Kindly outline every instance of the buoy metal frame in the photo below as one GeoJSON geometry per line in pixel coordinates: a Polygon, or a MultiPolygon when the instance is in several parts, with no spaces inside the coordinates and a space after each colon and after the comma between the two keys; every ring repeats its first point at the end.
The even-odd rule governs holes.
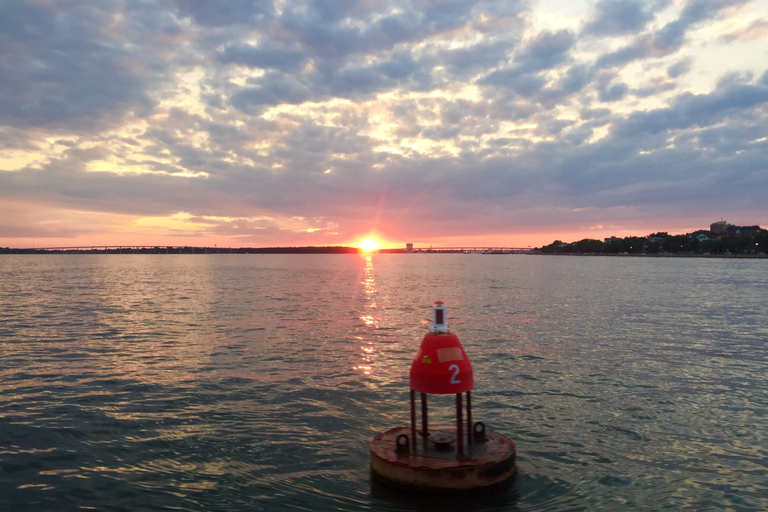
{"type": "MultiPolygon", "coordinates": [[[[428,410],[428,404],[427,393],[420,393],[421,416],[421,422],[422,428],[419,432],[417,428],[416,399],[416,391],[410,389],[410,398],[411,434],[411,448],[415,454],[417,450],[417,433],[422,437],[424,449],[428,448],[429,433],[428,410]]],[[[462,393],[456,393],[455,397],[456,401],[456,455],[460,457],[464,456],[463,404],[462,393]]],[[[471,391],[466,391],[466,421],[467,445],[471,447],[472,443],[472,422],[471,399],[471,391]]]]}

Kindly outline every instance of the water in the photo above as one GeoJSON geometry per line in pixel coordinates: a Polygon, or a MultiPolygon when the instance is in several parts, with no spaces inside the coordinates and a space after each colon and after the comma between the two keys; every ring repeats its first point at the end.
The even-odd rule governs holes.
{"type": "MultiPolygon", "coordinates": [[[[120,511],[167,510],[211,511],[324,510],[768,510],[768,396],[764,376],[768,367],[768,261],[752,260],[452,255],[57,255],[0,256],[0,510],[25,511],[94,509],[120,511]],[[405,496],[370,485],[368,443],[376,433],[409,422],[407,373],[430,314],[430,303],[438,298],[447,302],[449,326],[459,335],[474,365],[473,416],[518,443],[519,475],[509,492],[471,501],[405,496]]],[[[450,419],[450,402],[435,396],[431,420],[450,419]]]]}

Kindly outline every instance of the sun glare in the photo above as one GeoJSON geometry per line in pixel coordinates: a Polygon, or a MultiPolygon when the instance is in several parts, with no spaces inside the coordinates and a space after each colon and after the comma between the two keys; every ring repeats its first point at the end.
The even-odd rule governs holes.
{"type": "Polygon", "coordinates": [[[379,245],[375,240],[371,239],[367,239],[360,243],[360,248],[367,252],[376,251],[379,247],[379,245]]]}

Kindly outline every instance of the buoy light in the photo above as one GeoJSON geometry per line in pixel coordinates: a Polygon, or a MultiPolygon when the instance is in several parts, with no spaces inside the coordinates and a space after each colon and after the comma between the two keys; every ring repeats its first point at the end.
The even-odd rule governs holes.
{"type": "Polygon", "coordinates": [[[433,303],[433,325],[432,330],[439,331],[448,331],[445,318],[445,313],[446,309],[443,301],[437,301],[433,303]]]}

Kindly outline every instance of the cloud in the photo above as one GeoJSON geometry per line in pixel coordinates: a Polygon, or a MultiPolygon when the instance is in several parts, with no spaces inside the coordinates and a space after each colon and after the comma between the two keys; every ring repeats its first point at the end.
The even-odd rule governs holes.
{"type": "Polygon", "coordinates": [[[689,0],[682,11],[680,17],[676,20],[665,25],[657,34],[656,40],[660,42],[660,46],[667,47],[677,47],[682,43],[686,32],[691,28],[699,23],[711,20],[715,18],[725,9],[738,6],[745,4],[748,0],[689,0]]]}
{"type": "Polygon", "coordinates": [[[102,27],[109,24],[110,12],[85,6],[69,11],[62,11],[26,2],[3,2],[0,6],[0,31],[4,35],[0,55],[0,123],[21,127],[29,127],[53,125],[76,131],[90,130],[94,123],[115,124],[128,110],[139,116],[147,115],[155,103],[147,92],[152,79],[151,75],[140,74],[131,68],[130,62],[134,54],[103,35],[102,27]]]}
{"type": "Polygon", "coordinates": [[[725,9],[744,4],[746,0],[690,0],[685,5],[678,18],[666,24],[659,29],[649,33],[640,33],[632,42],[620,49],[602,55],[597,61],[596,66],[600,68],[620,67],[637,60],[664,57],[677,51],[683,46],[687,32],[691,29],[705,22],[713,20],[725,9]]]}
{"type": "Polygon", "coordinates": [[[768,39],[768,20],[755,20],[747,26],[738,30],[733,31],[727,34],[721,35],[721,40],[728,43],[738,40],[745,40],[768,39]]]}
{"type": "Polygon", "coordinates": [[[241,44],[237,43],[229,45],[219,54],[220,61],[226,64],[238,64],[255,68],[272,69],[288,72],[297,70],[308,59],[297,46],[290,47],[280,43],[268,42],[259,46],[241,44]]]}
{"type": "Polygon", "coordinates": [[[440,51],[434,57],[436,61],[447,65],[454,76],[471,78],[487,69],[492,68],[506,61],[508,57],[509,45],[509,41],[494,41],[492,42],[475,44],[470,46],[440,51]]]}
{"type": "Polygon", "coordinates": [[[281,104],[300,104],[313,97],[313,92],[309,85],[303,83],[292,75],[275,72],[269,73],[258,79],[252,80],[253,86],[242,88],[231,97],[231,104],[242,111],[257,114],[262,111],[257,107],[270,106],[281,104]]]}
{"type": "Polygon", "coordinates": [[[657,35],[647,35],[638,37],[634,42],[618,50],[604,54],[597,60],[596,67],[600,69],[622,67],[634,61],[651,58],[660,58],[671,54],[677,51],[682,43],[681,41],[671,41],[657,35]]]}
{"type": "Polygon", "coordinates": [[[616,124],[616,134],[621,135],[639,134],[645,132],[652,134],[695,127],[707,127],[755,107],[759,106],[768,101],[768,87],[761,85],[739,84],[732,84],[707,94],[699,94],[685,93],[678,96],[669,107],[657,109],[647,112],[634,113],[616,124]]]}
{"type": "Polygon", "coordinates": [[[628,85],[624,83],[614,84],[615,85],[608,86],[600,90],[599,99],[603,102],[614,102],[623,99],[629,91],[628,85]]]}
{"type": "MultiPolygon", "coordinates": [[[[496,70],[478,80],[478,84],[492,87],[493,91],[487,91],[488,97],[497,100],[512,92],[519,96],[527,98],[535,96],[543,92],[548,80],[544,73],[570,61],[569,52],[575,43],[575,36],[565,29],[557,32],[543,31],[527,42],[515,55],[510,66],[496,70]]],[[[588,72],[582,67],[572,67],[558,90],[551,89],[546,92],[550,100],[555,96],[562,95],[566,90],[575,91],[584,86],[587,80],[586,76],[588,72]]]]}
{"type": "Polygon", "coordinates": [[[691,57],[686,57],[676,62],[672,65],[667,68],[667,73],[670,78],[677,78],[689,72],[692,68],[693,60],[691,57]]]}
{"type": "Polygon", "coordinates": [[[565,61],[568,57],[568,53],[575,43],[575,38],[574,34],[566,30],[561,30],[556,32],[545,31],[539,34],[524,47],[522,51],[517,54],[514,61],[515,66],[515,70],[521,73],[529,73],[549,69],[565,61]]]}
{"type": "Polygon", "coordinates": [[[214,3],[204,0],[172,0],[181,16],[190,16],[196,24],[206,27],[217,28],[231,25],[250,24],[270,16],[275,13],[273,3],[268,1],[236,0],[220,0],[214,3]]]}

